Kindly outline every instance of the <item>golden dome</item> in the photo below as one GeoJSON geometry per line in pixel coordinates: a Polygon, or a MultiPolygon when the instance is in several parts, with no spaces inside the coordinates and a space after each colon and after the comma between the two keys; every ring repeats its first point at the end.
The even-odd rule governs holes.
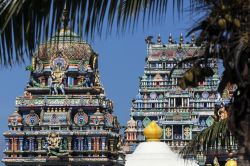
{"type": "Polygon", "coordinates": [[[234,159],[231,159],[227,160],[227,161],[225,165],[226,166],[237,166],[237,161],[234,159]]]}
{"type": "Polygon", "coordinates": [[[160,141],[160,139],[162,135],[162,128],[160,127],[159,126],[155,121],[153,121],[149,123],[145,129],[144,127],[144,134],[148,142],[149,141],[160,141]]]}

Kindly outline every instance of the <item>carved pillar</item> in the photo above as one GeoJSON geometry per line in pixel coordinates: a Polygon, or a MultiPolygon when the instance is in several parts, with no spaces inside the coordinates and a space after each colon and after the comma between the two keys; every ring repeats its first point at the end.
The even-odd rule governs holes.
{"type": "Polygon", "coordinates": [[[37,138],[38,144],[38,150],[41,150],[42,148],[42,138],[40,137],[37,138]]]}
{"type": "Polygon", "coordinates": [[[17,138],[13,138],[13,151],[16,151],[17,147],[17,138]]]}
{"type": "Polygon", "coordinates": [[[77,141],[78,139],[78,150],[81,150],[81,140],[78,136],[77,141]]]}
{"type": "Polygon", "coordinates": [[[35,145],[35,138],[32,137],[32,150],[35,151],[36,150],[35,145]]]}
{"type": "Polygon", "coordinates": [[[84,150],[84,138],[81,138],[81,150],[84,150]]]}
{"type": "Polygon", "coordinates": [[[93,149],[91,150],[96,150],[96,137],[92,138],[93,140],[93,149]]]}
{"type": "Polygon", "coordinates": [[[96,150],[100,150],[99,146],[101,145],[99,145],[100,139],[98,136],[96,139],[96,148],[97,146],[96,150]]]}
{"type": "MultiPolygon", "coordinates": [[[[17,148],[18,144],[18,138],[13,138],[14,143],[13,141],[14,149],[13,150],[14,152],[18,150],[18,146],[17,148]]],[[[13,157],[17,157],[17,155],[15,154],[13,154],[13,157]]]]}
{"type": "Polygon", "coordinates": [[[166,139],[166,126],[164,124],[163,129],[163,139],[166,139]]]}
{"type": "Polygon", "coordinates": [[[6,147],[6,151],[10,150],[9,149],[10,143],[9,138],[5,138],[6,147]]]}
{"type": "Polygon", "coordinates": [[[14,138],[11,138],[11,150],[14,151],[14,138]]]}
{"type": "Polygon", "coordinates": [[[174,135],[173,130],[173,125],[171,125],[172,129],[171,127],[172,131],[172,138],[174,141],[174,137],[173,133],[174,135]]]}
{"type": "Polygon", "coordinates": [[[67,138],[68,142],[68,149],[70,152],[71,149],[72,144],[71,146],[71,144],[72,138],[70,137],[67,138]]]}
{"type": "Polygon", "coordinates": [[[184,138],[184,125],[182,125],[182,141],[184,138]]]}
{"type": "Polygon", "coordinates": [[[114,145],[113,147],[114,143],[114,139],[112,138],[108,139],[110,140],[110,149],[112,153],[114,150],[114,145]]]}
{"type": "Polygon", "coordinates": [[[105,150],[105,142],[106,138],[104,137],[101,138],[102,143],[101,150],[105,150]]]}
{"type": "Polygon", "coordinates": [[[19,150],[22,151],[23,151],[23,138],[19,138],[19,142],[20,142],[19,146],[19,150]]]}
{"type": "Polygon", "coordinates": [[[91,150],[91,137],[89,137],[87,138],[88,144],[88,150],[91,150]]]}
{"type": "Polygon", "coordinates": [[[28,138],[29,142],[29,151],[32,151],[32,138],[28,138]]]}

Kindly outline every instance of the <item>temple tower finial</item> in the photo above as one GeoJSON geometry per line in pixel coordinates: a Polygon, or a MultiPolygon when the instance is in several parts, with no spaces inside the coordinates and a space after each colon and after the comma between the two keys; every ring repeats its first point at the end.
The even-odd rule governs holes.
{"type": "Polygon", "coordinates": [[[172,44],[173,43],[172,34],[170,32],[168,40],[169,44],[172,44]]]}
{"type": "Polygon", "coordinates": [[[182,33],[181,32],[180,39],[180,44],[183,44],[184,41],[182,33]]]}
{"type": "Polygon", "coordinates": [[[161,44],[161,38],[160,33],[157,38],[157,44],[161,44]]]}
{"type": "Polygon", "coordinates": [[[193,33],[191,37],[191,44],[194,45],[195,43],[195,39],[196,41],[195,36],[195,34],[193,33]]]}
{"type": "Polygon", "coordinates": [[[161,140],[160,139],[162,135],[162,129],[155,121],[151,121],[153,122],[150,122],[144,130],[144,134],[147,140],[147,141],[151,142],[149,141],[153,141],[157,142],[161,140]]]}

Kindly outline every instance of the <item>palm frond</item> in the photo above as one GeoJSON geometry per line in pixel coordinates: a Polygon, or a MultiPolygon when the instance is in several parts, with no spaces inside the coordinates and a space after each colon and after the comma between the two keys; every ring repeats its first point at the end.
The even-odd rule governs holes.
{"type": "MultiPolygon", "coordinates": [[[[168,0],[119,0],[42,0],[38,1],[32,0],[2,0],[0,4],[0,65],[11,65],[15,63],[21,63],[24,61],[25,55],[31,56],[33,52],[41,42],[43,42],[49,38],[61,28],[67,26],[67,21],[61,22],[61,18],[65,7],[69,14],[70,25],[71,29],[77,33],[82,37],[84,36],[92,38],[97,34],[102,36],[104,28],[109,33],[116,24],[118,30],[124,30],[128,28],[134,29],[142,17],[144,22],[147,20],[153,22],[158,20],[163,21],[165,18],[167,8],[168,0]]],[[[181,10],[182,6],[183,0],[177,0],[177,10],[181,10]]]]}
{"type": "Polygon", "coordinates": [[[209,127],[203,130],[199,133],[191,140],[189,144],[184,147],[179,153],[181,156],[196,155],[198,154],[196,153],[202,149],[205,152],[209,150],[209,147],[215,147],[215,148],[219,146],[226,146],[225,141],[230,138],[228,137],[230,136],[227,124],[228,120],[229,119],[224,119],[218,122],[215,122],[209,127]],[[221,142],[221,144],[218,144],[218,142],[221,142]]]}

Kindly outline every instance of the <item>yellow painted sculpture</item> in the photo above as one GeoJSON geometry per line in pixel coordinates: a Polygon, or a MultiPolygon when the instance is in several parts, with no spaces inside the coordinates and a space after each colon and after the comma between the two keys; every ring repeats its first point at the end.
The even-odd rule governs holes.
{"type": "Polygon", "coordinates": [[[61,68],[56,68],[56,70],[51,72],[52,84],[55,94],[58,94],[58,89],[60,89],[62,94],[65,94],[63,81],[65,77],[65,71],[61,70],[59,69],[61,68]]]}
{"type": "Polygon", "coordinates": [[[52,151],[53,150],[58,150],[59,148],[60,143],[60,139],[59,135],[56,134],[56,133],[52,133],[48,135],[48,149],[49,155],[52,151]]]}

